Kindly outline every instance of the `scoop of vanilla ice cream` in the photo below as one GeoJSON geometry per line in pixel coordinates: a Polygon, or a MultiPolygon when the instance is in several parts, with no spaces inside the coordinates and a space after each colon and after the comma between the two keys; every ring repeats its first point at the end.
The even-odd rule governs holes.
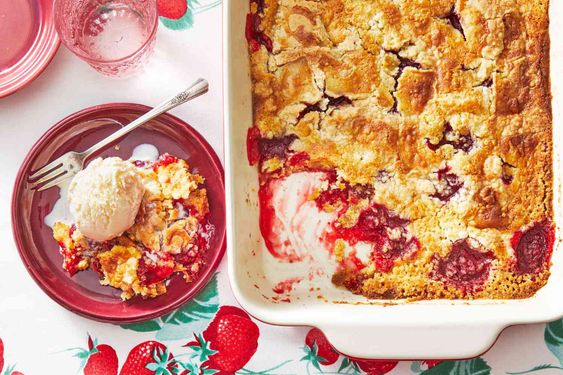
{"type": "Polygon", "coordinates": [[[70,212],[74,218],[77,227],[86,237],[98,241],[107,241],[120,235],[134,224],[144,192],[144,186],[135,166],[117,157],[105,158],[107,159],[98,158],[92,161],[86,168],[75,175],[69,187],[68,199],[70,212]]]}

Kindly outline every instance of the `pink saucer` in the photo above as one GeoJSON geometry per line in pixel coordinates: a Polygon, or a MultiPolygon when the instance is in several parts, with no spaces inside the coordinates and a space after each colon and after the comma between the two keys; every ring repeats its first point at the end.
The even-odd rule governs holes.
{"type": "Polygon", "coordinates": [[[92,271],[83,271],[71,277],[62,268],[62,257],[49,227],[44,224],[44,218],[51,210],[59,195],[59,188],[54,188],[41,192],[32,192],[26,180],[30,172],[70,150],[81,151],[115,131],[120,126],[103,119],[113,119],[125,124],[151,109],[143,105],[118,103],[91,107],[69,116],[52,127],[40,138],[27,155],[17,175],[12,200],[12,226],[16,244],[23,262],[36,283],[53,299],[64,307],[76,313],[96,320],[114,323],[130,323],[151,319],[170,312],[190,300],[207,282],[218,266],[224,253],[226,244],[224,174],[220,161],[210,145],[190,126],[178,118],[168,114],[164,114],[132,132],[118,143],[119,151],[112,147],[102,152],[99,157],[116,156],[128,158],[137,145],[147,143],[155,145],[161,153],[167,152],[186,160],[192,169],[204,177],[210,204],[210,221],[216,228],[215,234],[210,240],[204,268],[194,282],[187,285],[180,276],[173,276],[166,294],[153,299],[134,298],[126,302],[121,301],[119,290],[99,285],[97,274],[92,271]]]}
{"type": "Polygon", "coordinates": [[[0,0],[0,98],[9,95],[33,80],[42,72],[52,59],[59,46],[60,42],[54,26],[53,13],[53,0],[0,0]]]}

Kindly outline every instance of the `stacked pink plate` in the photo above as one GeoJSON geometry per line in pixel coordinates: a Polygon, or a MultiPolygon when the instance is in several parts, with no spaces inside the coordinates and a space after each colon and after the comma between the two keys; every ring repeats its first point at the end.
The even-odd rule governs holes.
{"type": "Polygon", "coordinates": [[[0,98],[11,94],[33,80],[42,72],[52,59],[58,49],[60,42],[55,30],[52,12],[53,0],[0,0],[0,98]]]}

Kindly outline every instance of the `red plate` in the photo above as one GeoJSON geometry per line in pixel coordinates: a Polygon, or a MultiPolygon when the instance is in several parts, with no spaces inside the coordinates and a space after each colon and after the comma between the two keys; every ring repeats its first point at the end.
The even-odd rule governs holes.
{"type": "Polygon", "coordinates": [[[192,169],[204,177],[210,205],[210,221],[216,228],[215,234],[210,241],[210,247],[205,258],[205,265],[197,280],[187,285],[179,274],[172,278],[166,294],[153,299],[134,298],[124,303],[119,296],[121,291],[110,287],[101,286],[95,273],[91,270],[80,272],[71,278],[62,268],[62,257],[49,227],[44,224],[44,218],[51,210],[59,195],[59,188],[49,189],[43,192],[32,192],[26,180],[31,171],[71,150],[82,151],[116,130],[120,126],[103,119],[113,119],[125,124],[151,109],[143,105],[119,103],[95,106],[76,113],[62,120],[45,133],[32,148],[26,157],[16,178],[12,200],[12,225],[17,248],[27,269],[36,282],[52,299],[73,312],[96,320],[117,323],[129,323],[151,319],[170,312],[185,303],[205,285],[219,264],[226,246],[225,229],[225,200],[223,168],[217,156],[209,144],[192,127],[172,115],[164,114],[135,130],[118,143],[119,151],[112,147],[102,152],[100,156],[117,156],[129,158],[135,146],[144,143],[154,144],[161,153],[167,152],[186,160],[192,169]]]}
{"type": "Polygon", "coordinates": [[[0,98],[9,95],[33,80],[42,72],[52,59],[59,46],[60,42],[54,26],[53,13],[53,0],[0,0],[0,98]]]}

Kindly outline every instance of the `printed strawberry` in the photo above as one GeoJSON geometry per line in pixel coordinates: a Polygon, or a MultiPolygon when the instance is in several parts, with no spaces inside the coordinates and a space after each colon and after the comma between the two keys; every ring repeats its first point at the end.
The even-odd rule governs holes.
{"type": "MultiPolygon", "coordinates": [[[[339,355],[333,348],[322,331],[316,328],[312,328],[308,333],[305,339],[305,345],[306,357],[307,359],[322,365],[327,366],[331,365],[337,361],[339,357],[339,355]]],[[[313,363],[314,367],[319,367],[313,363]]]]}
{"type": "Polygon", "coordinates": [[[146,341],[134,347],[129,353],[123,367],[120,372],[120,375],[170,375],[178,373],[177,365],[173,355],[164,344],[156,341],[146,341]]]}
{"type": "Polygon", "coordinates": [[[187,0],[157,0],[158,14],[163,17],[171,19],[178,19],[182,17],[186,13],[188,6],[187,0]]]}
{"type": "Polygon", "coordinates": [[[250,359],[256,351],[258,346],[259,328],[242,309],[232,306],[221,306],[214,318],[202,335],[196,336],[196,340],[185,345],[192,348],[199,356],[205,368],[216,370],[220,372],[232,373],[242,368],[250,359]]]}
{"type": "Polygon", "coordinates": [[[5,370],[6,371],[2,372],[3,371],[5,362],[4,361],[4,344],[2,340],[0,338],[0,373],[6,375],[23,375],[22,373],[18,371],[14,371],[15,365],[10,366],[8,365],[5,370]]]}
{"type": "Polygon", "coordinates": [[[5,370],[2,374],[5,375],[25,375],[19,371],[15,370],[14,371],[15,365],[11,365],[13,366],[7,366],[5,370]]]}
{"type": "Polygon", "coordinates": [[[396,367],[398,363],[397,361],[375,360],[355,360],[359,367],[368,375],[382,375],[386,374],[392,370],[396,367]]]}
{"type": "Polygon", "coordinates": [[[118,359],[115,351],[111,346],[104,344],[98,344],[96,339],[92,340],[91,336],[88,336],[88,349],[78,349],[78,352],[74,356],[82,360],[81,367],[83,370],[84,375],[117,375],[118,367],[118,359]]]}
{"type": "Polygon", "coordinates": [[[4,364],[4,345],[2,340],[0,338],[0,373],[3,368],[4,364]]]}
{"type": "Polygon", "coordinates": [[[439,360],[425,360],[421,362],[427,366],[428,370],[429,369],[437,365],[443,361],[439,360]]]}

